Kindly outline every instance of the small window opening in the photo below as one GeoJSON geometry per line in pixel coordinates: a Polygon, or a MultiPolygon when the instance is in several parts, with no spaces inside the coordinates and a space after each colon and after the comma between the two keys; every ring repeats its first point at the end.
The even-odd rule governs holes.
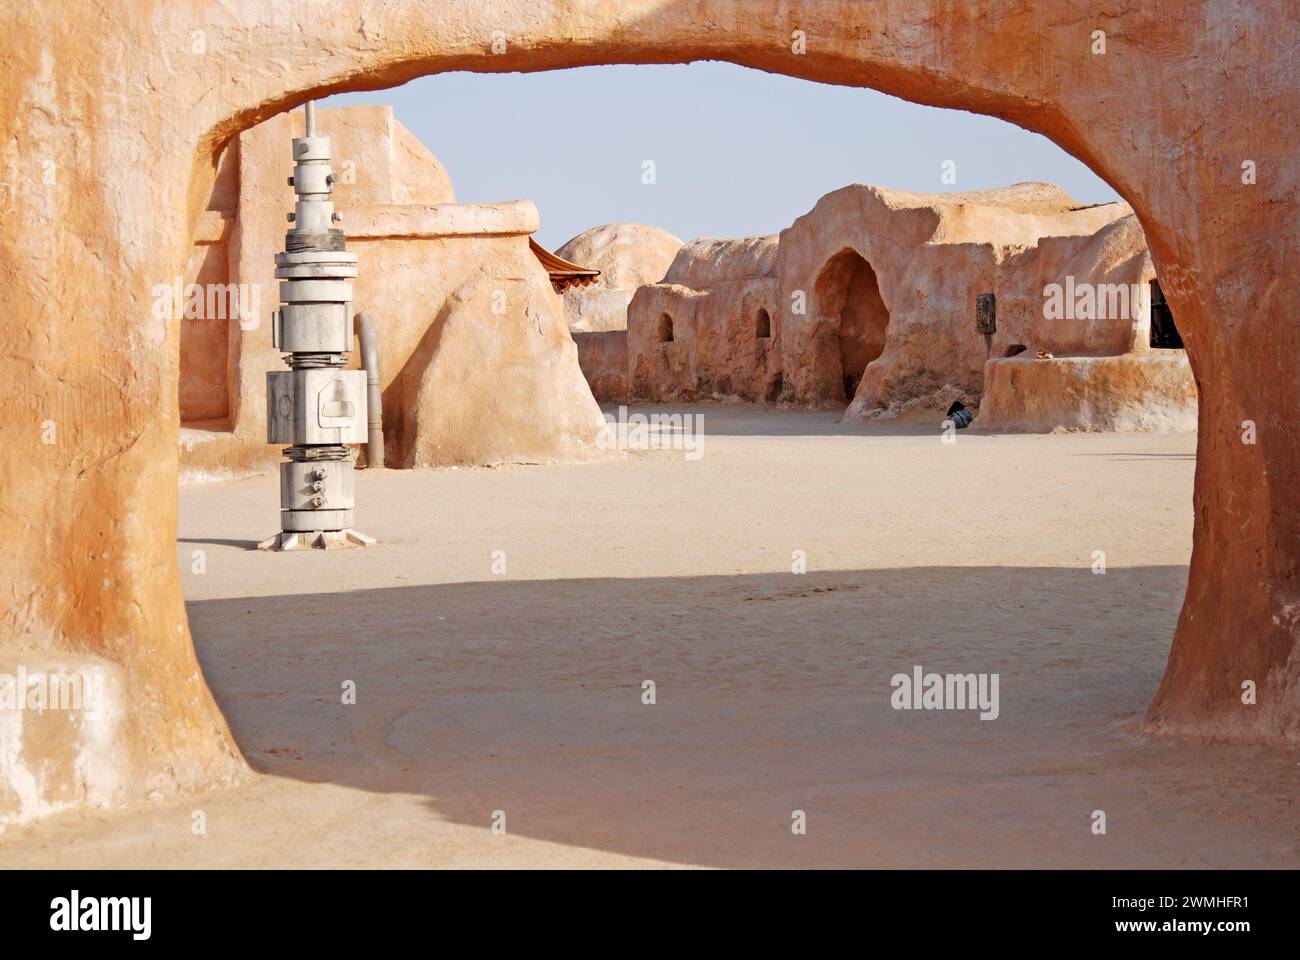
{"type": "Polygon", "coordinates": [[[667,313],[662,313],[659,319],[658,326],[658,339],[660,343],[672,342],[674,338],[673,333],[673,321],[671,316],[667,313]]]}
{"type": "Polygon", "coordinates": [[[766,339],[771,337],[771,322],[769,312],[760,308],[756,316],[755,329],[755,335],[757,339],[766,339]]]}

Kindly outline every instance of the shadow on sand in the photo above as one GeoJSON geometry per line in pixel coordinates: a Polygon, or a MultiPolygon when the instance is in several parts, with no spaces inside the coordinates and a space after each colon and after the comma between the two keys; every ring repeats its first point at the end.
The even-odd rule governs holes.
{"type": "MultiPolygon", "coordinates": [[[[1184,566],[1116,569],[1097,577],[1087,569],[923,568],[687,578],[480,582],[189,603],[191,624],[205,672],[252,766],[271,775],[423,796],[434,817],[487,828],[495,811],[506,811],[509,832],[559,843],[675,862],[719,866],[1049,865],[1122,863],[1135,847],[1091,842],[1086,817],[1102,802],[1132,830],[1182,816],[1188,850],[1217,828],[1203,751],[1182,774],[1186,750],[1131,735],[1159,680],[1186,582],[1184,566]],[[986,722],[970,711],[896,711],[890,707],[891,677],[919,665],[927,671],[999,674],[999,717],[986,722]],[[790,832],[795,810],[807,814],[807,836],[790,832]],[[341,703],[348,683],[355,683],[356,705],[341,703]],[[654,704],[643,703],[647,681],[654,681],[654,704]]],[[[1204,747],[1229,766],[1241,754],[1204,747]]]]}

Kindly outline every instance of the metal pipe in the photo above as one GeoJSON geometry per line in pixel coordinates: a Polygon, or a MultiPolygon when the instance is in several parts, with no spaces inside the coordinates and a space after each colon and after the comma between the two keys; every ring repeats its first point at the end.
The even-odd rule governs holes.
{"type": "Polygon", "coordinates": [[[309,101],[305,104],[306,124],[306,129],[305,136],[310,138],[315,136],[315,106],[314,101],[309,101]]]}
{"type": "Polygon", "coordinates": [[[355,328],[360,344],[361,364],[367,375],[368,438],[366,447],[367,467],[384,467],[384,446],[382,426],[382,407],[380,363],[377,325],[369,312],[362,312],[355,316],[355,328]]]}

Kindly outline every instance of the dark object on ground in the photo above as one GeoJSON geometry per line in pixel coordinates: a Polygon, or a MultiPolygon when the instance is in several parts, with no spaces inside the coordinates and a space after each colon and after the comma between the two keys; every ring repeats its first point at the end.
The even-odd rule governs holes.
{"type": "Polygon", "coordinates": [[[959,401],[954,401],[949,408],[947,412],[947,417],[954,425],[958,429],[962,429],[970,425],[973,420],[973,414],[959,401]]]}

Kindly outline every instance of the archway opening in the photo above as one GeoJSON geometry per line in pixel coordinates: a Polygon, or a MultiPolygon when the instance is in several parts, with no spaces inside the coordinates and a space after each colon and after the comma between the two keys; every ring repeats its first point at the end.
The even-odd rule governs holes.
{"type": "MultiPolygon", "coordinates": [[[[883,355],[891,313],[883,298],[876,269],[857,249],[845,248],[825,262],[815,281],[813,311],[831,332],[828,347],[819,361],[827,372],[825,381],[842,391],[842,400],[851,400],[856,394],[869,365],[883,355]]],[[[688,325],[675,332],[673,315],[665,311],[657,315],[650,326],[658,344],[671,343],[680,338],[681,347],[659,352],[664,356],[684,357],[702,325],[697,314],[692,313],[688,325]]],[[[771,314],[765,309],[759,309],[750,319],[752,336],[759,341],[772,337],[771,314]]],[[[778,370],[765,386],[763,399],[773,403],[782,397],[784,375],[778,370]]],[[[772,308],[782,310],[779,319],[784,339],[791,340],[791,327],[785,317],[785,305],[778,303],[772,308]]],[[[730,313],[738,321],[736,343],[744,336],[745,317],[730,313]]],[[[900,301],[897,305],[900,330],[904,324],[905,304],[900,301]]],[[[442,151],[448,140],[430,138],[442,151]]],[[[768,352],[766,348],[755,348],[754,353],[760,355],[768,352]]]]}
{"type": "Polygon", "coordinates": [[[816,290],[819,311],[832,325],[830,364],[838,367],[845,400],[852,400],[868,365],[883,353],[889,318],[889,312],[881,296],[875,271],[864,257],[855,250],[847,248],[831,258],[819,274],[816,290]]]}
{"type": "MultiPolygon", "coordinates": [[[[883,353],[886,332],[889,322],[889,311],[883,300],[875,271],[867,260],[854,250],[843,250],[824,266],[815,288],[821,299],[819,314],[829,320],[834,332],[835,358],[846,398],[855,393],[869,364],[883,353]]],[[[673,319],[668,313],[659,316],[658,342],[673,342],[673,319]]],[[[687,346],[699,322],[693,317],[683,332],[683,344],[687,346]]]]}

